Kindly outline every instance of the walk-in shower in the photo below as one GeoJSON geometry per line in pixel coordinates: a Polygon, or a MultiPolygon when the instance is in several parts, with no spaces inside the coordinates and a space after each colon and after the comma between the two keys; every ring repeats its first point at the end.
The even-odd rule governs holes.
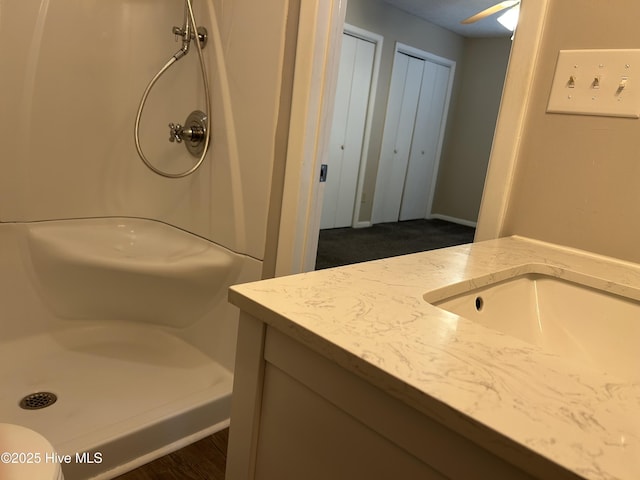
{"type": "Polygon", "coordinates": [[[183,27],[174,26],[172,30],[173,34],[182,38],[182,46],[166,63],[150,81],[143,93],[136,116],[134,130],[135,145],[139,156],[146,166],[156,174],[169,178],[183,178],[195,172],[202,164],[207,154],[211,136],[211,117],[210,112],[211,104],[210,91],[206,66],[202,50],[205,46],[208,38],[206,28],[197,25],[192,5],[192,0],[185,0],[183,27]],[[165,72],[176,62],[188,54],[192,39],[195,41],[205,95],[206,113],[196,109],[189,115],[183,125],[172,122],[168,124],[170,130],[169,141],[180,143],[184,142],[189,153],[199,159],[191,167],[181,172],[175,173],[167,172],[153,165],[143,152],[140,140],[140,124],[144,107],[147,101],[149,94],[156,83],[165,72]]]}

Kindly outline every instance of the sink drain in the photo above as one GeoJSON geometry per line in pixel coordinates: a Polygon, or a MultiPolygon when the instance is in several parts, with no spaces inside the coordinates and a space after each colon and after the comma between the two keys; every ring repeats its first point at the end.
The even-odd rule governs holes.
{"type": "Polygon", "coordinates": [[[57,401],[57,396],[50,392],[36,392],[26,396],[20,401],[19,406],[24,409],[29,410],[33,410],[45,408],[53,404],[57,401]]]}

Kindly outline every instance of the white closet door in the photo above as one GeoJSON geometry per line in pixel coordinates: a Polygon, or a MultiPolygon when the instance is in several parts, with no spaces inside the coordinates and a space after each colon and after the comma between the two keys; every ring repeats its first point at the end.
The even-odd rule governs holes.
{"type": "Polygon", "coordinates": [[[411,148],[402,198],[399,220],[406,220],[426,218],[430,207],[434,168],[440,149],[441,132],[450,71],[448,67],[431,62],[425,61],[422,83],[411,148]]]}
{"type": "Polygon", "coordinates": [[[339,69],[333,121],[330,139],[327,180],[325,185],[321,223],[321,229],[351,226],[353,221],[353,214],[363,145],[363,141],[372,75],[375,47],[374,43],[344,33],[339,69]]]}
{"type": "Polygon", "coordinates": [[[385,122],[382,145],[377,177],[373,209],[373,223],[388,222],[394,222],[398,220],[411,146],[415,121],[419,102],[422,79],[425,61],[402,53],[397,51],[394,62],[385,122]]]}

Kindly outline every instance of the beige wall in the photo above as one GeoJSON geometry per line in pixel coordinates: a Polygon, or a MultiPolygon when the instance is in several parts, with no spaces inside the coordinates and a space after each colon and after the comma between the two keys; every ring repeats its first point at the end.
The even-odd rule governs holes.
{"type": "Polygon", "coordinates": [[[613,3],[594,0],[552,0],[542,39],[542,50],[536,66],[531,103],[527,116],[507,216],[501,235],[518,234],[638,262],[640,256],[640,120],[630,119],[552,114],[545,113],[557,56],[559,49],[614,48],[637,48],[640,37],[636,19],[640,18],[640,2],[628,0],[613,3]]]}
{"type": "Polygon", "coordinates": [[[451,113],[452,121],[445,140],[432,213],[472,222],[477,221],[486,173],[508,60],[511,48],[511,41],[509,37],[499,38],[466,38],[464,44],[464,54],[457,73],[460,84],[460,88],[457,101],[451,113]]]}
{"type": "MultiPolygon", "coordinates": [[[[464,43],[463,37],[408,14],[385,3],[381,0],[349,0],[347,5],[346,22],[353,25],[383,36],[384,40],[371,134],[359,221],[366,221],[370,219],[383,131],[391,73],[396,41],[459,62],[462,58],[464,43]]],[[[452,105],[456,103],[457,81],[452,98],[452,105]]]]}

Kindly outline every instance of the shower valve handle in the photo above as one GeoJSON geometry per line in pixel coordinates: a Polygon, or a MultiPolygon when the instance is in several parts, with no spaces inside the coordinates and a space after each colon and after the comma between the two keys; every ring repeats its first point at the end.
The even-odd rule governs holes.
{"type": "Polygon", "coordinates": [[[170,142],[174,142],[181,143],[183,139],[182,140],[183,130],[183,126],[179,124],[177,124],[169,123],[168,125],[170,129],[170,135],[169,140],[170,142]]]}
{"type": "Polygon", "coordinates": [[[192,124],[191,127],[183,127],[182,125],[178,124],[169,123],[170,133],[169,141],[180,143],[186,139],[194,143],[198,143],[204,141],[206,130],[201,126],[195,123],[192,124]]]}
{"type": "Polygon", "coordinates": [[[184,143],[188,151],[194,156],[201,154],[207,142],[207,115],[197,109],[189,115],[185,121],[185,125],[170,123],[168,124],[170,131],[169,142],[184,143]]]}

